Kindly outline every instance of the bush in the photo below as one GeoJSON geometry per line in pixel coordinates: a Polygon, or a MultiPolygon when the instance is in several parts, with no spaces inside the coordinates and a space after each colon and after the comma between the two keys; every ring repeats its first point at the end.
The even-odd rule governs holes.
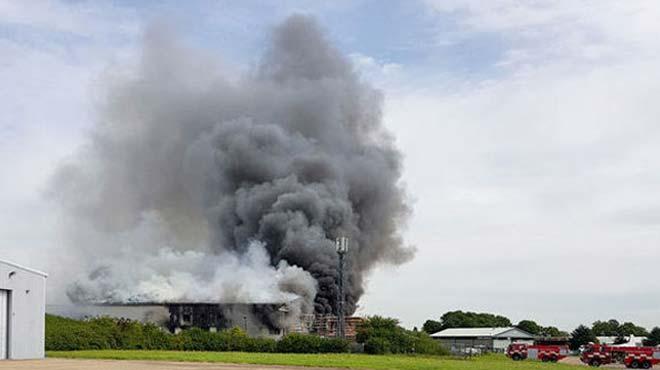
{"type": "Polygon", "coordinates": [[[176,337],[164,331],[159,327],[153,324],[147,324],[142,327],[143,345],[142,349],[157,350],[167,350],[175,348],[175,342],[174,340],[176,337]]]}
{"type": "Polygon", "coordinates": [[[251,339],[246,332],[237,327],[235,327],[229,330],[221,332],[221,336],[226,343],[228,351],[246,351],[247,348],[251,339]]]}
{"type": "Polygon", "coordinates": [[[139,349],[201,351],[281,352],[294,353],[329,353],[348,352],[350,344],[346,340],[334,339],[324,339],[313,335],[291,334],[278,341],[268,338],[251,338],[240,327],[215,333],[196,328],[185,330],[177,335],[173,335],[154,324],[143,324],[136,321],[103,317],[86,320],[75,320],[46,314],[46,350],[60,350],[65,351],[107,349],[139,349]]]}
{"type": "Polygon", "coordinates": [[[46,315],[46,350],[73,350],[96,349],[103,349],[112,348],[116,344],[112,337],[99,330],[87,322],[79,321],[50,315],[46,315]]]}
{"type": "Polygon", "coordinates": [[[390,342],[386,339],[382,337],[371,337],[365,341],[364,346],[364,352],[370,354],[380,355],[384,354],[391,353],[391,347],[390,342]]]}
{"type": "Polygon", "coordinates": [[[245,332],[238,328],[233,328],[229,330],[213,333],[197,328],[191,328],[175,336],[170,335],[173,340],[169,348],[174,349],[192,351],[230,351],[253,352],[275,352],[277,343],[274,339],[264,338],[251,338],[245,332]]]}
{"type": "Polygon", "coordinates": [[[442,347],[439,343],[434,341],[426,332],[417,332],[407,330],[399,326],[396,319],[373,316],[364,321],[362,325],[358,328],[357,341],[364,344],[364,352],[373,354],[394,353],[410,354],[415,353],[434,355],[443,355],[447,354],[447,350],[442,347]]]}
{"type": "Polygon", "coordinates": [[[414,340],[412,333],[403,328],[398,325],[398,320],[394,319],[377,316],[373,316],[364,321],[358,329],[357,341],[365,344],[365,352],[370,353],[393,353],[414,353],[414,340]]]}
{"type": "Polygon", "coordinates": [[[295,333],[292,333],[285,336],[276,343],[276,352],[285,353],[345,353],[350,351],[350,342],[346,340],[337,338],[322,338],[315,335],[311,335],[295,333]]]}
{"type": "Polygon", "coordinates": [[[277,352],[277,343],[278,343],[275,339],[267,338],[250,338],[244,350],[242,351],[248,352],[271,353],[277,352]]]}
{"type": "Polygon", "coordinates": [[[294,333],[284,336],[277,344],[277,352],[284,353],[319,353],[321,338],[317,336],[294,333]]]}
{"type": "Polygon", "coordinates": [[[220,345],[219,341],[215,340],[213,333],[208,332],[203,330],[199,328],[192,328],[187,330],[182,331],[179,335],[182,339],[183,346],[183,350],[188,351],[214,351],[220,345]]]}
{"type": "Polygon", "coordinates": [[[450,355],[449,351],[437,341],[430,337],[427,333],[423,332],[413,333],[414,341],[413,346],[414,352],[419,354],[434,355],[450,355]]]}
{"type": "Polygon", "coordinates": [[[144,325],[138,322],[129,320],[118,320],[108,325],[117,331],[116,339],[116,348],[127,349],[148,349],[146,348],[144,333],[144,325]]]}
{"type": "Polygon", "coordinates": [[[183,336],[175,336],[152,324],[143,324],[136,321],[103,317],[86,320],[75,320],[46,314],[46,350],[83,350],[106,349],[184,349],[184,342],[190,339],[183,336]]]}
{"type": "Polygon", "coordinates": [[[345,353],[350,352],[351,343],[347,340],[338,338],[322,338],[320,342],[319,349],[319,353],[345,353]]]}
{"type": "MultiPolygon", "coordinates": [[[[135,321],[103,317],[82,321],[47,315],[46,320],[46,351],[61,350],[66,351],[108,349],[128,349],[202,351],[280,352],[285,353],[343,353],[350,352],[354,343],[339,338],[322,338],[317,336],[294,333],[285,336],[278,341],[267,338],[251,338],[240,327],[215,333],[196,328],[187,329],[175,336],[153,324],[145,324],[135,321]]],[[[387,353],[407,353],[444,354],[440,346],[424,333],[411,332],[399,327],[396,320],[375,317],[367,320],[367,325],[360,328],[358,336],[366,353],[378,354],[387,353]]]]}

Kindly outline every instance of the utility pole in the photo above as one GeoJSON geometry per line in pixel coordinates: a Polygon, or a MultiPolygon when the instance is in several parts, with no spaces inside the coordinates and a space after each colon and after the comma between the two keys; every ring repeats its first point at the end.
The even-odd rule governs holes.
{"type": "Polygon", "coordinates": [[[345,323],[344,308],[345,304],[344,283],[344,259],[345,255],[348,251],[349,245],[349,239],[346,237],[340,237],[335,240],[337,255],[338,253],[338,286],[337,309],[337,325],[336,336],[339,338],[345,338],[345,323]]]}

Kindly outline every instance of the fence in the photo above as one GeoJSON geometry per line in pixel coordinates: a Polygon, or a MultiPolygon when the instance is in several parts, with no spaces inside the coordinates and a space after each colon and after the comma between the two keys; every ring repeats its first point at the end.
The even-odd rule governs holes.
{"type": "Polygon", "coordinates": [[[467,343],[443,343],[443,346],[448,349],[453,356],[462,357],[472,357],[484,354],[491,353],[505,353],[506,350],[503,348],[497,348],[485,344],[467,343]]]}

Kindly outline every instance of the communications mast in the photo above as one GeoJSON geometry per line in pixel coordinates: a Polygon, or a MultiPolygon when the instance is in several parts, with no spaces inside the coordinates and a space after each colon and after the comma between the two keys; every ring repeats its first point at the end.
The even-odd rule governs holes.
{"type": "Polygon", "coordinates": [[[344,258],[349,248],[349,239],[346,237],[340,237],[335,240],[337,255],[338,253],[338,286],[337,309],[337,325],[336,336],[340,338],[345,338],[345,319],[344,308],[345,304],[344,283],[344,258]]]}

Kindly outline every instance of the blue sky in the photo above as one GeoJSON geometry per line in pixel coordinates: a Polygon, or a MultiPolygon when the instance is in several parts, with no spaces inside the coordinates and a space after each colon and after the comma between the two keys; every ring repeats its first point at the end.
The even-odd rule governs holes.
{"type": "Polygon", "coordinates": [[[386,97],[384,120],[405,156],[404,180],[415,207],[405,238],[419,249],[416,260],[397,268],[384,267],[373,273],[359,313],[395,315],[411,327],[451,309],[494,311],[517,320],[531,318],[567,329],[599,319],[631,320],[647,326],[660,325],[660,285],[654,277],[660,258],[660,148],[660,109],[654,100],[660,90],[660,40],[660,6],[654,1],[574,0],[515,0],[341,1],[210,1],[172,2],[9,1],[0,0],[0,165],[7,170],[0,189],[0,249],[4,257],[51,271],[51,281],[56,279],[55,255],[64,242],[57,232],[61,222],[44,196],[52,169],[79,148],[103,98],[102,82],[114,71],[132,65],[138,57],[142,30],[153,22],[167,22],[187,44],[225,62],[229,71],[249,72],[267,43],[269,29],[296,11],[316,16],[335,44],[351,58],[362,77],[383,90],[386,97]]]}

